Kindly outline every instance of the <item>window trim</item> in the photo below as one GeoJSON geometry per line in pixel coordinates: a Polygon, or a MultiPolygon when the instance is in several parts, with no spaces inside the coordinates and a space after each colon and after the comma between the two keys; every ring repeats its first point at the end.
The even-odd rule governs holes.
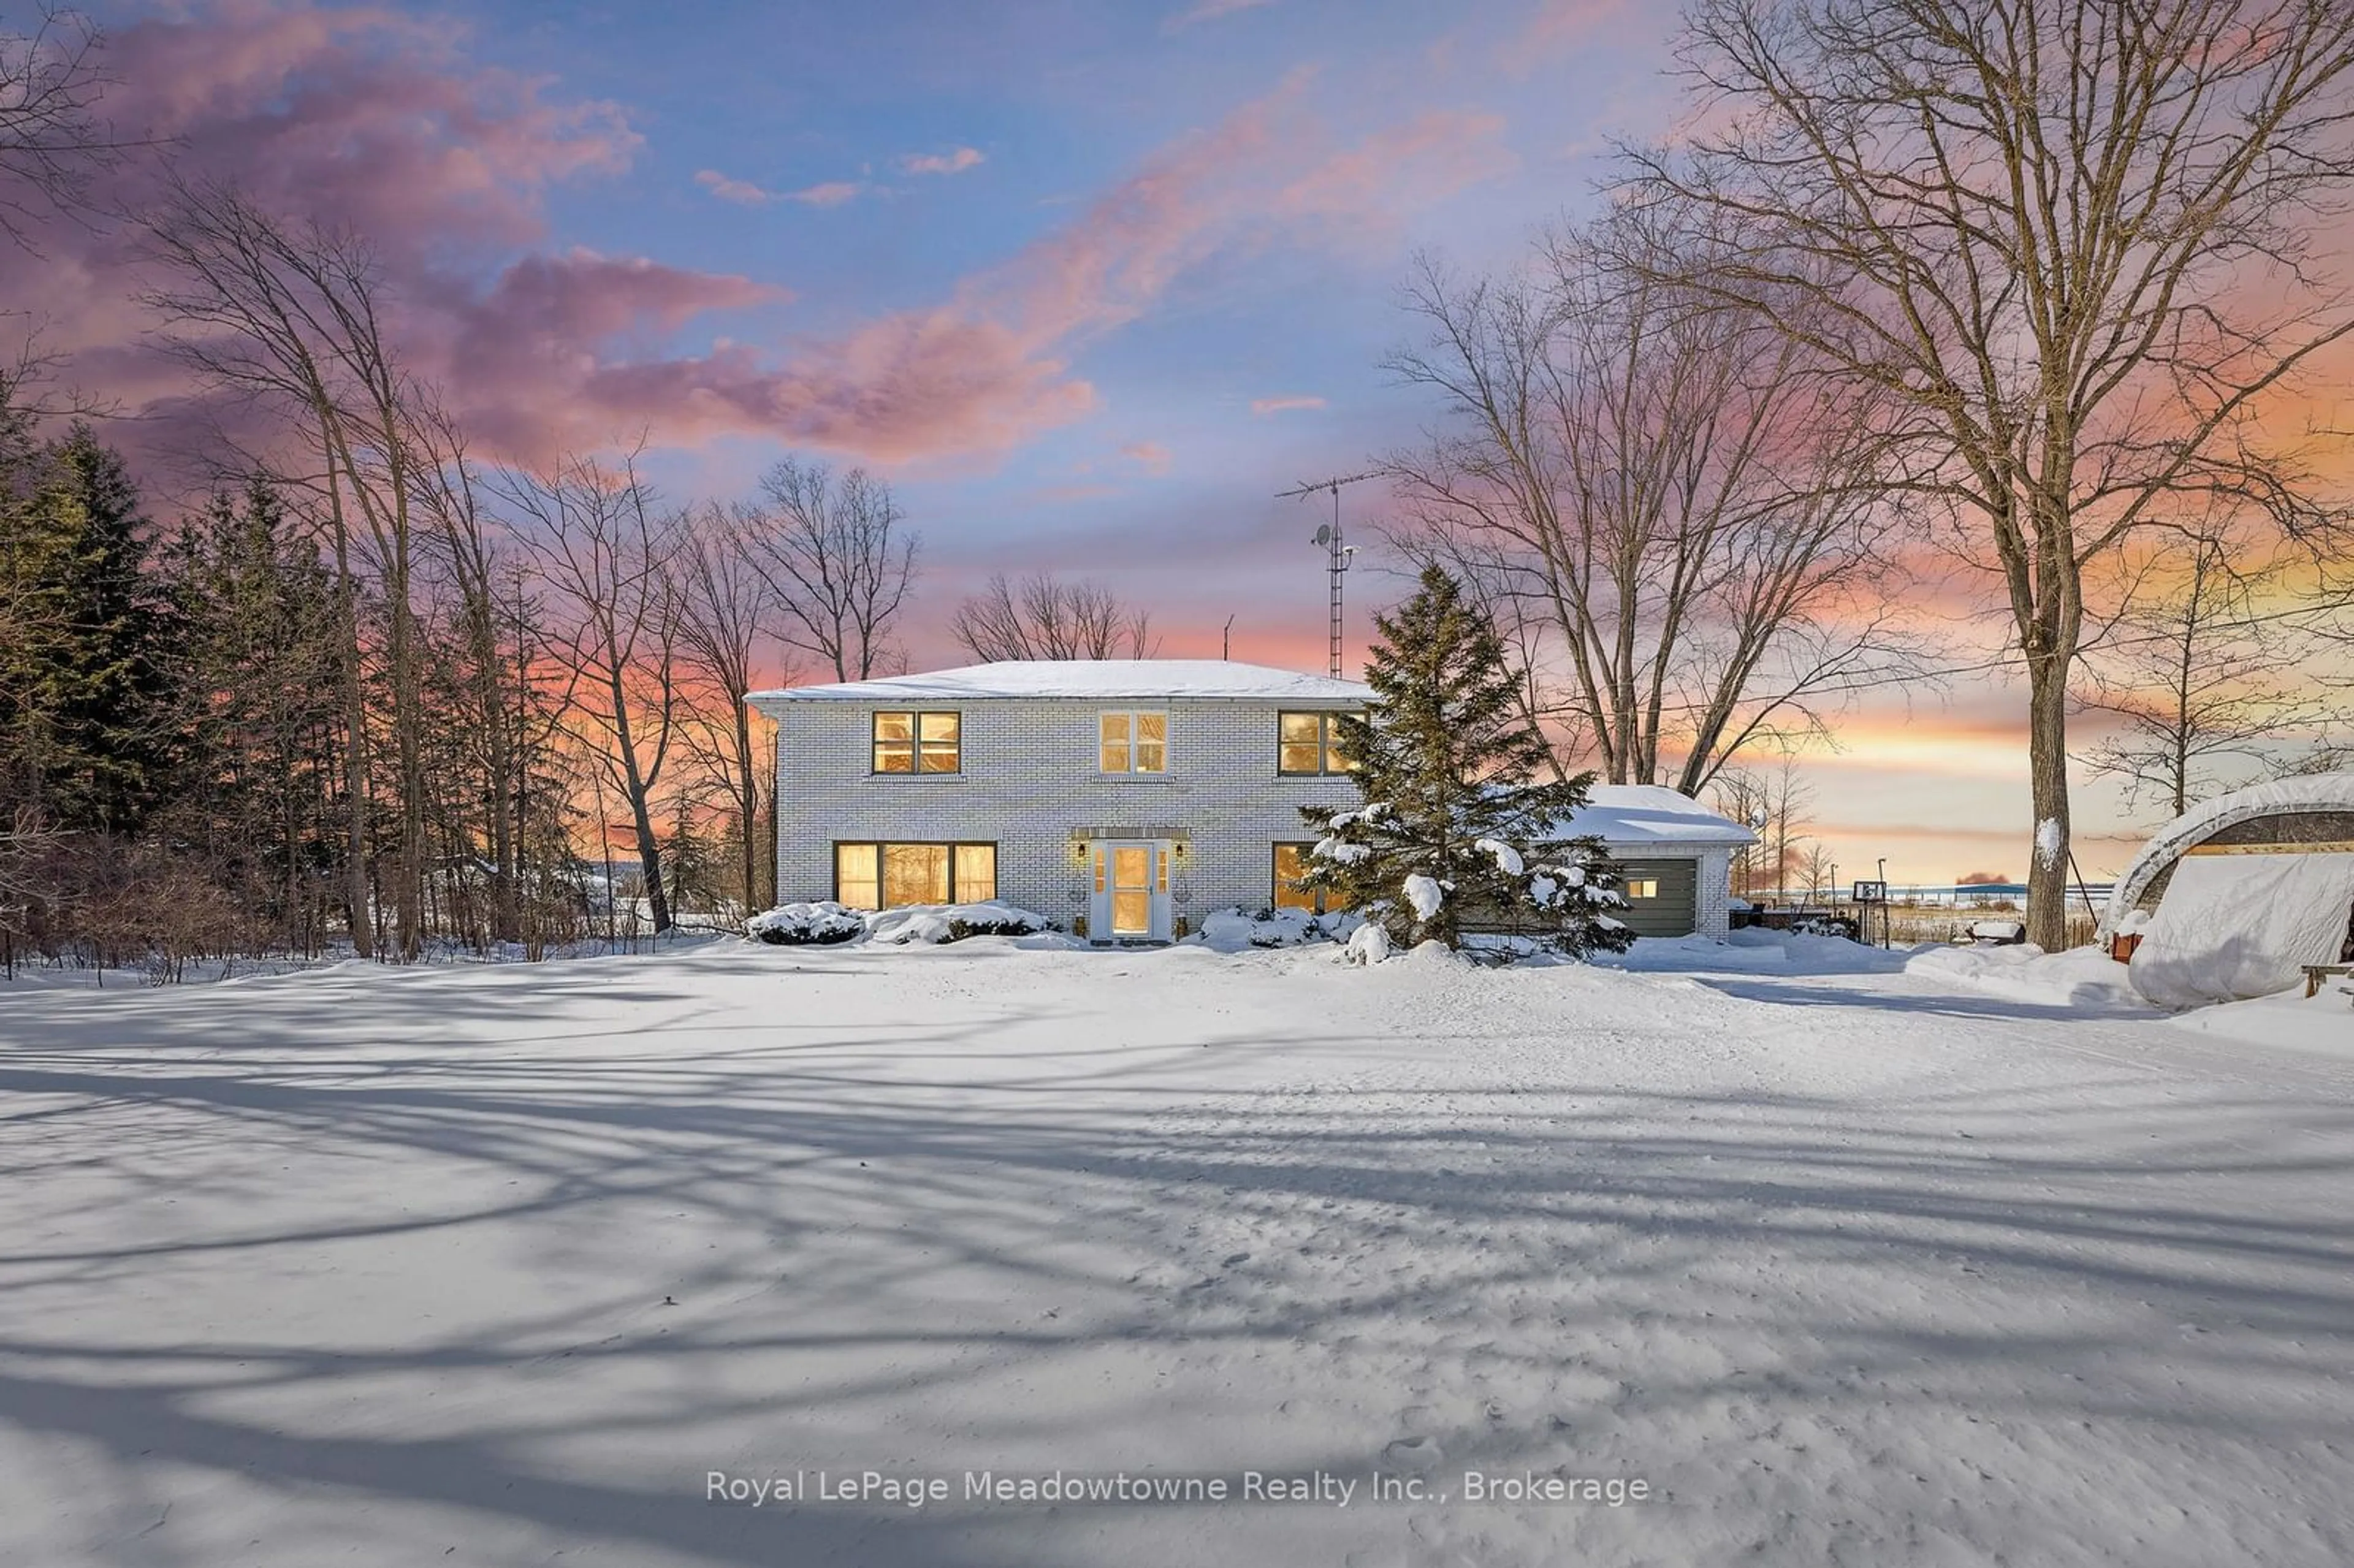
{"type": "Polygon", "coordinates": [[[845,848],[867,848],[875,852],[877,910],[900,906],[881,906],[883,851],[890,846],[912,846],[948,850],[948,904],[995,901],[1002,878],[1002,854],[1000,840],[889,840],[854,839],[832,841],[832,901],[842,905],[841,851],[845,848]],[[958,850],[985,848],[991,850],[991,879],[989,899],[977,900],[960,895],[958,886],[958,850]]]}
{"type": "Polygon", "coordinates": [[[1107,779],[1128,778],[1156,779],[1167,779],[1172,774],[1171,745],[1173,727],[1169,708],[1163,706],[1145,708],[1106,708],[1097,711],[1097,775],[1107,779]],[[1139,743],[1136,720],[1144,716],[1157,716],[1162,720],[1162,767],[1157,770],[1143,770],[1134,765],[1139,743]],[[1125,769],[1114,769],[1104,767],[1103,721],[1115,715],[1129,720],[1129,737],[1126,743],[1130,766],[1125,769]]]}
{"type": "Polygon", "coordinates": [[[1336,766],[1333,760],[1338,749],[1334,721],[1352,710],[1339,709],[1278,709],[1276,759],[1278,778],[1349,778],[1355,773],[1354,768],[1336,766]],[[1307,770],[1286,768],[1282,763],[1286,743],[1283,736],[1283,721],[1297,716],[1315,716],[1318,720],[1319,767],[1307,770]]]}
{"type": "Polygon", "coordinates": [[[963,773],[963,709],[892,708],[870,710],[868,772],[869,778],[911,779],[959,777],[963,773]],[[922,766],[924,752],[923,720],[943,717],[956,720],[956,768],[949,769],[926,771],[922,766]],[[906,716],[910,722],[910,738],[905,743],[910,749],[911,768],[905,772],[884,769],[877,766],[883,740],[879,735],[880,722],[885,716],[906,716]]]}

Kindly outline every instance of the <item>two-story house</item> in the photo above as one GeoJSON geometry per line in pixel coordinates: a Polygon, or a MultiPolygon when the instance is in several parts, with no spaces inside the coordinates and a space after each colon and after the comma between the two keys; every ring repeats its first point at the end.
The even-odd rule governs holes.
{"type": "MultiPolygon", "coordinates": [[[[860,909],[1003,900],[1110,943],[1163,941],[1217,908],[1317,907],[1318,895],[1293,886],[1313,842],[1299,807],[1352,805],[1358,798],[1332,720],[1372,701],[1366,685],[1228,661],[1004,662],[912,675],[753,694],[752,704],[777,723],[778,894],[786,902],[830,899],[860,909]]],[[[1600,836],[1624,872],[1625,920],[1641,936],[1726,933],[1730,855],[1756,838],[1749,830],[1664,787],[1598,785],[1560,832],[1600,836]]]]}
{"type": "Polygon", "coordinates": [[[1312,898],[1289,886],[1313,838],[1299,814],[1303,804],[1350,805],[1357,794],[1335,740],[1333,715],[1363,708],[1373,694],[1363,684],[1223,660],[1008,662],[890,678],[757,693],[751,703],[777,723],[778,891],[783,900],[830,898],[859,909],[1000,899],[1077,927],[1097,941],[1163,941],[1215,908],[1299,905],[1312,898]]]}

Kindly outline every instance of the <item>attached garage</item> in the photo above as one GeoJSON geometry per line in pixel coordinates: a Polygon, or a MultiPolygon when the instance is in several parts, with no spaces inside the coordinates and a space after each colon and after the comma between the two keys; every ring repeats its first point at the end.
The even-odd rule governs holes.
{"type": "Polygon", "coordinates": [[[1625,872],[1628,906],[1617,915],[1640,937],[1725,936],[1729,927],[1730,867],[1734,851],[1757,842],[1750,829],[1715,813],[1691,798],[1663,786],[1597,785],[1591,789],[1587,805],[1563,824],[1564,837],[1591,834],[1600,838],[1625,872]]]}
{"type": "Polygon", "coordinates": [[[2181,1006],[2268,994],[2299,982],[2305,966],[2343,963],[2354,948],[2354,774],[2338,773],[2258,785],[2207,802],[2157,834],[2115,884],[2102,932],[2129,960],[2136,989],[2159,1005],[2181,1006]]]}
{"type": "Polygon", "coordinates": [[[1622,861],[1627,907],[1617,915],[1638,937],[1679,937],[1693,934],[1699,929],[1698,892],[1699,861],[1693,858],[1628,858],[1622,861]]]}

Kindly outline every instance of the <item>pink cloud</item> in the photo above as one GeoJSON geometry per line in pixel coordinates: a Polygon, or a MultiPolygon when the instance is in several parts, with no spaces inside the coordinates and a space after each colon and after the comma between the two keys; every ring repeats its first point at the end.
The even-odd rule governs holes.
{"type": "Polygon", "coordinates": [[[1260,417],[1281,412],[1299,410],[1320,410],[1328,406],[1323,397],[1301,395],[1272,397],[1254,399],[1249,406],[1252,415],[1260,417]]]}
{"type": "Polygon", "coordinates": [[[1163,34],[1172,34],[1196,25],[1272,4],[1274,0],[1197,0],[1196,4],[1180,12],[1172,14],[1162,25],[1163,34]]]}
{"type": "Polygon", "coordinates": [[[823,207],[842,205],[867,193],[872,187],[862,182],[845,181],[821,182],[799,190],[781,194],[780,199],[823,207]]]}
{"type": "Polygon", "coordinates": [[[782,201],[828,207],[849,202],[875,188],[864,183],[846,181],[824,182],[794,191],[773,192],[750,182],[741,180],[707,168],[695,174],[695,182],[710,192],[716,198],[739,205],[756,206],[782,201]]]}
{"type": "Polygon", "coordinates": [[[914,175],[948,175],[965,172],[985,162],[985,155],[977,149],[968,146],[959,146],[945,154],[905,154],[896,161],[903,173],[914,175]]]}
{"type": "MultiPolygon", "coordinates": [[[[748,343],[740,324],[702,349],[676,340],[713,316],[767,309],[790,296],[777,284],[629,257],[547,249],[543,198],[558,184],[611,176],[629,168],[642,142],[622,108],[602,101],[560,102],[547,84],[474,63],[455,30],[374,11],[292,0],[276,7],[243,3],[126,26],[112,37],[111,113],[122,129],[171,140],[189,174],[236,178],[262,206],[363,232],[375,243],[409,364],[476,428],[486,455],[535,456],[646,431],[659,445],[750,434],[886,462],[1000,453],[1096,408],[1096,390],[1071,367],[1087,344],[1150,311],[1187,270],[1224,249],[1316,240],[1458,187],[1499,166],[1493,118],[1435,112],[1338,144],[1300,102],[1302,78],[1169,147],[1077,209],[1066,226],[961,281],[936,304],[880,316],[826,337],[748,343]]],[[[157,418],[122,429],[134,440],[186,404],[193,389],[145,335],[154,325],[131,302],[143,280],[131,234],[59,225],[44,236],[41,258],[0,252],[0,297],[47,323],[46,342],[73,353],[72,375],[84,387],[157,418]]],[[[719,199],[842,200],[864,187],[842,181],[778,196],[714,169],[696,181],[719,199]]],[[[103,195],[133,210],[151,195],[152,167],[133,162],[103,195]]]]}
{"type": "Polygon", "coordinates": [[[1357,215],[1440,200],[1469,185],[1510,173],[1518,160],[1500,143],[1504,122],[1499,114],[1457,111],[1432,111],[1374,133],[1357,146],[1323,161],[1286,185],[1278,198],[1284,209],[1299,214],[1357,215]]]}
{"type": "Polygon", "coordinates": [[[1174,456],[1168,447],[1157,441],[1139,440],[1123,445],[1119,450],[1119,456],[1134,462],[1146,473],[1158,477],[1169,473],[1174,456]]]}
{"type": "Polygon", "coordinates": [[[775,199],[773,194],[757,185],[726,175],[716,170],[706,169],[697,172],[694,177],[695,183],[710,192],[717,199],[741,205],[761,205],[775,199]]]}

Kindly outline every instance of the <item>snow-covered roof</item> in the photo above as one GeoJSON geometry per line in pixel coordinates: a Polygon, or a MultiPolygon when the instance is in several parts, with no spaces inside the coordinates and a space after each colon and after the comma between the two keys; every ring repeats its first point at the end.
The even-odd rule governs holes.
{"type": "Polygon", "coordinates": [[[1216,660],[1075,660],[1002,662],[856,682],[751,693],[754,703],[819,701],[871,702],[952,702],[1007,698],[1131,699],[1138,698],[1210,698],[1364,703],[1372,700],[1372,689],[1361,683],[1243,662],[1216,660]]]}
{"type": "Polygon", "coordinates": [[[2109,903],[2099,927],[2104,935],[2115,932],[2138,902],[2151,881],[2187,850],[2228,827],[2256,817],[2293,811],[2354,810],[2354,771],[2297,777],[2250,786],[2202,803],[2158,832],[2113,885],[2109,903]]]}
{"type": "Polygon", "coordinates": [[[1589,789],[1587,804],[1563,822],[1564,836],[1593,834],[1613,846],[1740,846],[1756,843],[1757,837],[1749,828],[1712,811],[1691,798],[1661,785],[1597,785],[1589,789]]]}

